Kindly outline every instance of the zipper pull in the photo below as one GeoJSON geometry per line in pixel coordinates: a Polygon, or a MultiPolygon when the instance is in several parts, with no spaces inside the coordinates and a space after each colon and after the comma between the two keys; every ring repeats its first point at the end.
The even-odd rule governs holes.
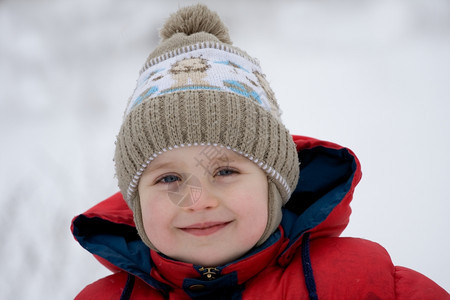
{"type": "Polygon", "coordinates": [[[208,280],[212,280],[216,279],[216,277],[220,271],[220,270],[214,267],[210,267],[206,268],[202,267],[198,269],[198,270],[203,273],[201,275],[203,279],[208,280]]]}

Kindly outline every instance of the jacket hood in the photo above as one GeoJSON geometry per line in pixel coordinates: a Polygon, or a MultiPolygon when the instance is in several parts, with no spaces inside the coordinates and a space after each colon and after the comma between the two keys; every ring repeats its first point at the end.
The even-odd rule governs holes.
{"type": "MultiPolygon", "coordinates": [[[[304,233],[309,232],[311,239],[322,237],[339,236],[348,224],[351,211],[350,204],[354,190],[361,177],[361,168],[358,160],[352,151],[336,144],[302,136],[293,136],[298,152],[300,164],[300,177],[296,188],[283,210],[283,219],[279,228],[265,243],[234,262],[218,268],[220,272],[229,273],[239,270],[248,270],[238,276],[240,282],[258,272],[255,268],[263,267],[270,263],[273,257],[277,257],[277,264],[286,265],[300,244],[304,233]]],[[[152,268],[155,264],[169,269],[174,267],[187,270],[177,274],[190,274],[194,277],[200,266],[174,261],[164,256],[153,253],[149,256],[149,249],[141,240],[136,231],[132,213],[119,192],[73,219],[71,229],[76,240],[102,263],[113,272],[124,270],[137,276],[155,288],[166,293],[170,285],[182,284],[183,277],[177,278],[172,282],[168,282],[152,268]]]]}
{"type": "Polygon", "coordinates": [[[355,154],[349,149],[336,144],[307,137],[294,135],[293,139],[297,146],[300,164],[300,177],[296,188],[283,211],[283,219],[281,225],[289,242],[280,260],[288,259],[300,244],[302,235],[306,232],[310,232],[310,238],[328,237],[339,236],[348,225],[351,212],[350,203],[353,197],[354,190],[362,176],[360,163],[355,154]]]}

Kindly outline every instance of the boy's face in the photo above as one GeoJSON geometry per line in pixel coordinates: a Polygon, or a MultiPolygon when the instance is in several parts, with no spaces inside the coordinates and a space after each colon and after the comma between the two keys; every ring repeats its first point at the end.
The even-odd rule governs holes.
{"type": "Polygon", "coordinates": [[[140,198],[144,228],[149,239],[156,248],[164,254],[178,260],[203,266],[218,266],[239,258],[256,244],[265,230],[268,218],[268,184],[266,175],[258,166],[246,158],[224,148],[209,146],[194,146],[171,150],[160,155],[147,167],[140,180],[138,188],[140,198]]]}

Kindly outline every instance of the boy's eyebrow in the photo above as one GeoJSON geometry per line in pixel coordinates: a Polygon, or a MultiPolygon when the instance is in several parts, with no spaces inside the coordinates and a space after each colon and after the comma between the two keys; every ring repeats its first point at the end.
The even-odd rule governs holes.
{"type": "Polygon", "coordinates": [[[146,171],[150,172],[153,171],[157,171],[155,170],[171,167],[175,166],[173,165],[175,164],[171,161],[166,161],[168,162],[160,162],[162,163],[154,162],[150,163],[148,167],[147,166],[146,171]]]}
{"type": "Polygon", "coordinates": [[[228,162],[232,161],[231,157],[230,157],[226,155],[222,155],[222,156],[217,157],[212,160],[214,160],[222,162],[228,162]]]}
{"type": "Polygon", "coordinates": [[[234,153],[229,153],[218,155],[210,159],[211,164],[212,163],[217,162],[228,163],[237,161],[241,161],[246,159],[245,157],[233,152],[234,153]]]}

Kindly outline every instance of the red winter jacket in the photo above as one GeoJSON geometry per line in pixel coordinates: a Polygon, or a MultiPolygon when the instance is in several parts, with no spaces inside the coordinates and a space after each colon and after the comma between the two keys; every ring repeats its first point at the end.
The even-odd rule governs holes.
{"type": "Polygon", "coordinates": [[[428,278],[410,269],[394,266],[386,250],[378,244],[363,239],[338,237],[348,223],[351,210],[349,205],[355,188],[361,177],[359,161],[350,150],[331,143],[294,135],[301,164],[300,178],[296,189],[283,210],[283,219],[279,228],[264,244],[252,250],[243,257],[226,265],[213,268],[207,268],[177,261],[148,249],[137,235],[131,212],[119,193],[102,202],[85,213],[74,218],[72,228],[74,236],[82,246],[95,255],[98,260],[114,273],[89,285],[75,299],[291,299],[450,299],[449,294],[428,278]],[[207,272],[215,279],[205,280],[207,272]]]}

